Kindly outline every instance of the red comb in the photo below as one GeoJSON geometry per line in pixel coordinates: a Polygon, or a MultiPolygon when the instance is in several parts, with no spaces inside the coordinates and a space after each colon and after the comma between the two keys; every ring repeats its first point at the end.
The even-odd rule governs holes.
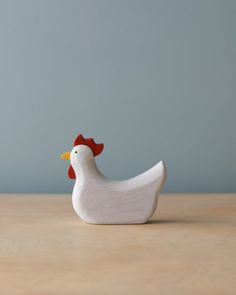
{"type": "Polygon", "coordinates": [[[100,144],[95,143],[93,139],[94,138],[84,138],[82,134],[79,134],[75,140],[74,142],[74,146],[81,145],[85,145],[89,147],[93,152],[94,156],[95,156],[99,155],[102,151],[104,147],[104,145],[100,143],[100,144]]]}

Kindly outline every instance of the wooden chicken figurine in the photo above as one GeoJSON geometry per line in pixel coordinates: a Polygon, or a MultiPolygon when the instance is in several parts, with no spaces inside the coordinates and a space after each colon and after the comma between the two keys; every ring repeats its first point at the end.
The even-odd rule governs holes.
{"type": "Polygon", "coordinates": [[[163,161],[161,161],[153,167],[145,172],[133,178],[122,181],[117,181],[109,179],[102,174],[97,167],[95,159],[103,150],[104,144],[96,144],[92,138],[84,138],[80,133],[74,143],[74,147],[71,152],[67,152],[61,155],[61,159],[66,160],[70,160],[70,166],[68,172],[68,176],[72,179],[76,179],[73,191],[72,199],[73,207],[82,220],[89,223],[96,224],[141,224],[147,222],[154,212],[156,208],[158,199],[158,195],[164,184],[167,176],[165,166],[163,161]]]}

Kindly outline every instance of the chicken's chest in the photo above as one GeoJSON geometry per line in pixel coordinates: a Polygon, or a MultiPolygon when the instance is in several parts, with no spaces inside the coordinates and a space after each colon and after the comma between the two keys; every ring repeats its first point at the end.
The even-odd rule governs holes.
{"type": "Polygon", "coordinates": [[[85,206],[94,204],[96,202],[98,195],[100,195],[103,190],[104,192],[104,183],[102,178],[96,174],[92,173],[87,173],[82,176],[83,175],[78,175],[73,189],[72,198],[72,202],[74,210],[76,211],[79,216],[80,214],[80,210],[85,206]]]}

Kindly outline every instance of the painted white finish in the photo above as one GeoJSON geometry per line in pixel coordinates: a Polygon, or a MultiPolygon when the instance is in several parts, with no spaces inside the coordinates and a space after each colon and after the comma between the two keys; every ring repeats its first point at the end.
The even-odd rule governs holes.
{"type": "Polygon", "coordinates": [[[162,188],[166,179],[166,170],[163,160],[147,171],[133,178],[122,181],[116,181],[106,178],[98,169],[91,149],[85,145],[78,145],[73,148],[70,155],[71,164],[76,174],[76,180],[72,197],[73,208],[83,221],[90,223],[97,224],[135,224],[147,222],[154,212],[156,208],[158,199],[158,195],[162,188]]]}

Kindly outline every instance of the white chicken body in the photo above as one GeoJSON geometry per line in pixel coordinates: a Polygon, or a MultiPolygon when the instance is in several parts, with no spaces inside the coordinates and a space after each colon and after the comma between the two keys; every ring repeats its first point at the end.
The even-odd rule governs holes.
{"type": "Polygon", "coordinates": [[[71,163],[76,175],[76,180],[72,197],[73,208],[80,217],[80,218],[89,223],[98,224],[135,224],[147,222],[154,212],[156,208],[158,199],[158,195],[164,185],[166,178],[166,170],[163,160],[147,171],[133,178],[122,181],[114,181],[107,178],[98,170],[92,151],[87,145],[78,145],[71,151],[70,158],[71,163]]]}

